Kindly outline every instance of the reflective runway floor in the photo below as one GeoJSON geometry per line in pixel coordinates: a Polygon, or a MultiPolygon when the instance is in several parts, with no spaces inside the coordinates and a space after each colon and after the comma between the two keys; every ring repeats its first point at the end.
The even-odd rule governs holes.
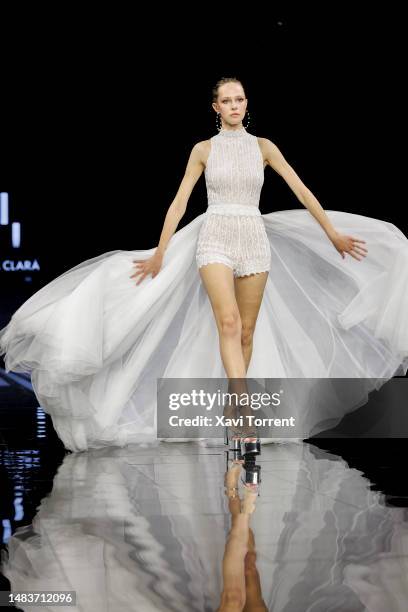
{"type": "Polygon", "coordinates": [[[408,607],[408,531],[406,486],[404,478],[404,440],[384,441],[319,440],[320,448],[308,442],[264,445],[256,463],[261,466],[261,483],[248,495],[245,465],[228,463],[223,444],[208,447],[201,443],[161,443],[144,447],[133,445],[79,453],[65,453],[44,414],[43,437],[38,437],[38,415],[32,415],[33,435],[29,436],[30,407],[25,407],[16,421],[15,411],[2,410],[2,435],[1,458],[1,508],[3,540],[2,590],[21,591],[76,591],[76,606],[16,606],[26,610],[165,611],[267,610],[291,612],[405,611],[408,607]],[[228,600],[234,606],[218,608],[228,600]],[[23,439],[21,432],[22,419],[26,426],[23,439]],[[230,494],[234,485],[238,487],[235,497],[230,494]],[[228,490],[224,485],[227,471],[228,490]]]}

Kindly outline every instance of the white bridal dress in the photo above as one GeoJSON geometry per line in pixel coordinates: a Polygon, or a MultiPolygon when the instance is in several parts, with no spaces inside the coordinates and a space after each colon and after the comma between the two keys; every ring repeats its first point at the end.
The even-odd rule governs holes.
{"type": "MultiPolygon", "coordinates": [[[[211,150],[205,173],[208,198],[208,210],[174,233],[166,249],[161,270],[155,278],[148,276],[138,285],[131,276],[135,270],[133,260],[149,258],[155,250],[110,251],[83,262],[54,279],[23,303],[0,333],[0,354],[5,356],[6,371],[30,372],[34,390],[42,408],[51,416],[55,430],[67,449],[78,451],[106,446],[123,446],[132,442],[156,441],[157,378],[226,378],[219,351],[219,338],[211,306],[197,267],[216,260],[232,267],[235,276],[270,270],[255,330],[252,356],[247,378],[364,379],[364,392],[378,387],[394,375],[405,375],[408,368],[408,239],[393,223],[341,211],[326,211],[336,230],[365,240],[369,255],[359,261],[347,255],[343,260],[309,210],[297,209],[260,214],[259,199],[264,177],[264,164],[257,138],[243,128],[237,131],[222,130],[211,139],[211,150]]],[[[334,425],[362,399],[317,403],[306,396],[295,404],[306,437],[334,425]]]]}

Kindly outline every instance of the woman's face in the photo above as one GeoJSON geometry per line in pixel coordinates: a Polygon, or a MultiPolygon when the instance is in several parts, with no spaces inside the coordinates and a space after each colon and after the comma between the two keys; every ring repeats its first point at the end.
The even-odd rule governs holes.
{"type": "Polygon", "coordinates": [[[236,126],[240,124],[244,118],[248,101],[245,96],[244,91],[240,83],[233,82],[228,82],[219,87],[218,92],[218,100],[212,104],[215,111],[220,113],[221,121],[222,126],[236,126]]]}

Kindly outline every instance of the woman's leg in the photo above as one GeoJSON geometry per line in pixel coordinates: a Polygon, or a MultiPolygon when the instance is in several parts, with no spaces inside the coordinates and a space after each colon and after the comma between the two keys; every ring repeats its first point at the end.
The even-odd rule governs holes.
{"type": "Polygon", "coordinates": [[[262,594],[260,578],[256,565],[256,555],[254,535],[252,529],[249,527],[248,546],[248,551],[245,558],[245,571],[246,593],[246,603],[243,612],[267,612],[267,607],[262,597],[262,594]]]}
{"type": "Polygon", "coordinates": [[[247,545],[248,539],[248,532],[250,515],[242,513],[237,513],[232,518],[232,525],[229,533],[227,537],[223,559],[223,589],[221,597],[220,605],[216,612],[229,612],[242,611],[246,601],[245,562],[245,558],[248,551],[247,545]]]}
{"type": "Polygon", "coordinates": [[[225,475],[226,494],[228,498],[228,503],[231,516],[231,528],[226,541],[222,567],[223,579],[223,586],[220,604],[216,612],[241,612],[245,603],[245,557],[248,551],[247,544],[248,540],[249,514],[241,513],[241,500],[238,493],[238,488],[239,478],[242,468],[242,463],[234,461],[228,470],[225,475]]]}
{"type": "MultiPolygon", "coordinates": [[[[253,336],[257,319],[263,296],[264,290],[268,276],[268,272],[264,272],[235,278],[234,281],[235,294],[240,315],[241,321],[241,343],[243,356],[245,364],[245,376],[248,369],[252,353],[253,345],[253,336]]],[[[247,404],[241,404],[239,414],[243,416],[252,414],[252,408],[247,404]]],[[[247,423],[242,432],[249,434],[254,429],[247,423]]],[[[241,392],[248,393],[247,388],[241,392]]]]}
{"type": "Polygon", "coordinates": [[[224,264],[220,263],[210,263],[199,268],[200,275],[210,300],[219,334],[221,358],[228,378],[244,378],[246,374],[246,368],[242,349],[241,336],[241,320],[234,289],[234,279],[232,269],[224,264]]]}
{"type": "Polygon", "coordinates": [[[240,314],[241,322],[241,342],[245,365],[245,373],[249,366],[253,348],[253,335],[263,296],[263,295],[269,272],[263,272],[247,276],[234,278],[236,300],[240,314]]]}

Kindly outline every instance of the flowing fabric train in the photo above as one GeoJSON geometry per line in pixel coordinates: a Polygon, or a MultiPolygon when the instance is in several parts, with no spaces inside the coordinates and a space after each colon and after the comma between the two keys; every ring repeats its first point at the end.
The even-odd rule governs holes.
{"type": "MultiPolygon", "coordinates": [[[[54,426],[65,447],[75,451],[156,439],[156,408],[157,378],[224,378],[225,372],[220,358],[218,334],[210,303],[197,269],[195,255],[198,233],[205,216],[205,212],[173,234],[166,250],[162,268],[156,278],[148,277],[138,286],[130,276],[134,270],[132,260],[150,257],[155,250],[111,251],[85,261],[64,273],[35,293],[15,312],[7,326],[0,331],[0,354],[5,354],[6,371],[29,372],[36,395],[43,409],[51,415],[54,426]]],[[[405,375],[408,368],[408,239],[394,224],[365,216],[339,211],[326,211],[337,231],[365,239],[368,255],[360,262],[349,256],[343,260],[308,210],[293,209],[262,214],[272,253],[271,267],[255,331],[253,353],[247,376],[251,378],[365,378],[364,392],[368,392],[394,375],[405,375]]],[[[339,402],[329,410],[323,401],[309,411],[306,402],[296,406],[305,430],[313,435],[325,428],[329,416],[333,425],[357,405],[353,402],[339,402]]]]}

